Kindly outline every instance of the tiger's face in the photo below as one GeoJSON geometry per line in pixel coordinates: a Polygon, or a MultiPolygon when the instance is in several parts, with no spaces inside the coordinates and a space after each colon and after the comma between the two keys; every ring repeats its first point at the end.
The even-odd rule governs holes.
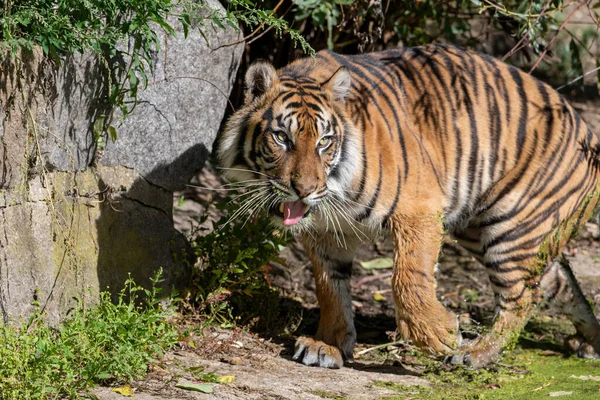
{"type": "Polygon", "coordinates": [[[349,184],[351,168],[345,164],[353,163],[353,127],[345,116],[344,101],[351,85],[349,73],[343,68],[333,72],[323,81],[303,75],[301,79],[291,71],[284,70],[279,73],[269,64],[260,63],[252,65],[246,75],[245,105],[230,118],[220,140],[217,151],[218,160],[225,176],[248,190],[242,197],[241,211],[253,213],[266,209],[276,222],[288,227],[310,225],[310,214],[341,206],[335,197],[343,194],[343,188],[349,184]]]}

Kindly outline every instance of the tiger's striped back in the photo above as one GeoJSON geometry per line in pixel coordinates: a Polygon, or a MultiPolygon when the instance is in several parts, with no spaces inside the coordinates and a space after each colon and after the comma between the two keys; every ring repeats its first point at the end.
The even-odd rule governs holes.
{"type": "Polygon", "coordinates": [[[469,226],[484,227],[521,216],[537,215],[542,219],[560,210],[559,221],[572,214],[585,197],[595,189],[597,175],[590,149],[598,148],[598,140],[568,103],[552,88],[517,69],[489,57],[451,47],[437,45],[423,48],[400,49],[358,56],[343,56],[328,52],[320,53],[314,66],[308,59],[302,62],[304,68],[288,67],[298,73],[325,77],[341,65],[347,67],[352,75],[353,85],[346,103],[347,113],[362,134],[361,141],[362,167],[352,186],[358,194],[353,199],[375,210],[364,209],[361,218],[372,217],[374,223],[383,223],[397,208],[406,191],[406,200],[428,198],[428,192],[440,191],[444,199],[443,209],[446,228],[455,233],[469,226]],[[508,195],[515,197],[513,189],[521,183],[526,186],[509,210],[503,212],[494,206],[508,195]],[[559,192],[564,192],[563,198],[554,195],[559,192]],[[564,203],[572,206],[563,209],[564,203]]]}

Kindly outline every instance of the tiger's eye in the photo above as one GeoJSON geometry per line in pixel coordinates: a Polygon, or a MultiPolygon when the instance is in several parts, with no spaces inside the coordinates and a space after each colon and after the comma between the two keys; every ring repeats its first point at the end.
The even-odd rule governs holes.
{"type": "Polygon", "coordinates": [[[279,132],[275,134],[277,135],[276,136],[277,140],[283,143],[286,143],[287,139],[287,135],[283,132],[279,132]]]}
{"type": "Polygon", "coordinates": [[[318,143],[319,147],[323,148],[328,146],[331,142],[331,138],[329,137],[324,137],[320,139],[318,143]]]}

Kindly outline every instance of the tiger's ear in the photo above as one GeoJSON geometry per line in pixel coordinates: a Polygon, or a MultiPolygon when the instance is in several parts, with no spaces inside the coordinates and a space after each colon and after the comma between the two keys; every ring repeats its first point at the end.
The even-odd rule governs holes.
{"type": "Polygon", "coordinates": [[[248,105],[255,99],[261,96],[273,86],[277,77],[276,70],[269,62],[260,61],[252,64],[246,73],[245,78],[245,104],[248,105]]]}
{"type": "Polygon", "coordinates": [[[329,77],[326,81],[321,84],[321,86],[325,91],[329,93],[334,101],[338,101],[343,102],[348,95],[351,88],[352,83],[350,74],[347,68],[342,66],[329,77]]]}

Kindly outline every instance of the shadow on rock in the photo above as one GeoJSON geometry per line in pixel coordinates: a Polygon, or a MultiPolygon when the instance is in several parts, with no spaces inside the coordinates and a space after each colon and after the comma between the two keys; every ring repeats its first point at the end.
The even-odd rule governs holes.
{"type": "MultiPolygon", "coordinates": [[[[191,247],[185,236],[174,228],[172,211],[173,193],[153,183],[164,178],[168,174],[173,174],[179,171],[197,171],[201,168],[208,153],[205,145],[199,144],[187,150],[171,164],[158,166],[145,177],[139,176],[133,170],[124,168],[117,172],[113,171],[103,173],[98,185],[102,190],[100,201],[100,216],[96,222],[98,241],[98,276],[100,289],[109,291],[115,300],[126,279],[131,276],[137,284],[147,288],[151,286],[150,278],[162,267],[164,281],[160,287],[179,290],[188,286],[194,258],[191,247]],[[114,185],[121,177],[113,174],[137,175],[129,189],[114,185]]],[[[181,176],[172,176],[174,181],[181,179],[181,176]]]]}

